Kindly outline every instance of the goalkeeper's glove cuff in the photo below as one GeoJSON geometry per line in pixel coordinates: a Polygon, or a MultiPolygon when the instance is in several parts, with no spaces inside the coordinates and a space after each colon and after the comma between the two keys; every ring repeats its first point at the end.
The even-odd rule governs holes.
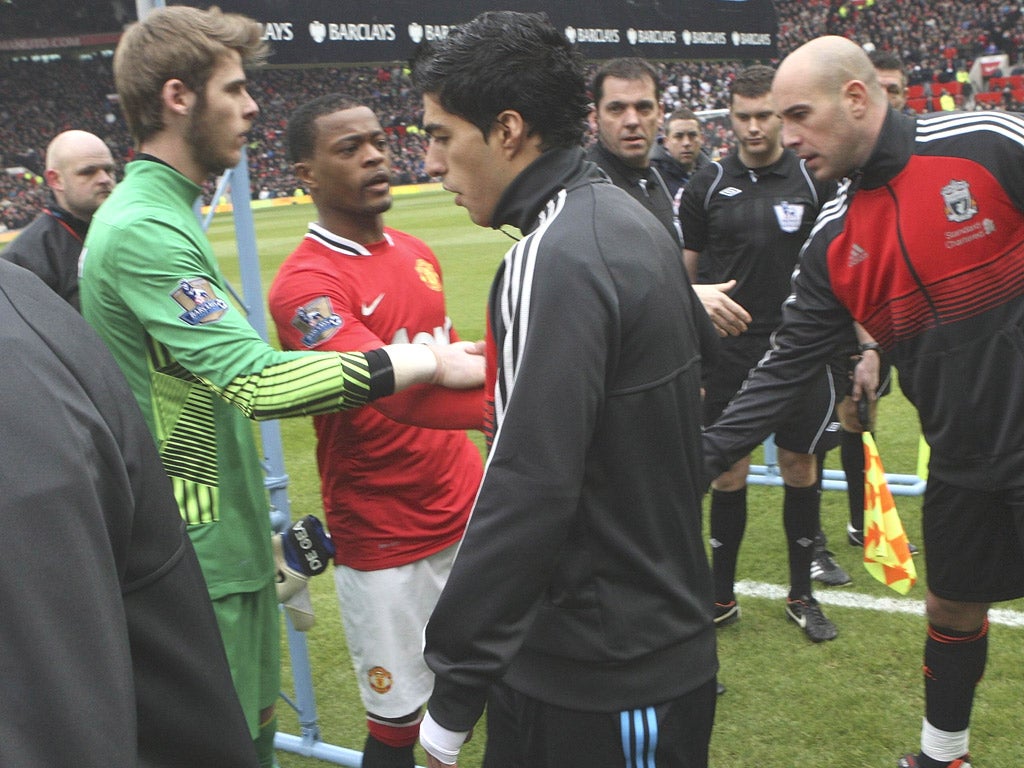
{"type": "Polygon", "coordinates": [[[335,553],[335,548],[319,519],[312,515],[308,515],[295,522],[281,534],[283,554],[286,562],[292,569],[308,577],[322,573],[332,561],[335,553]]]}

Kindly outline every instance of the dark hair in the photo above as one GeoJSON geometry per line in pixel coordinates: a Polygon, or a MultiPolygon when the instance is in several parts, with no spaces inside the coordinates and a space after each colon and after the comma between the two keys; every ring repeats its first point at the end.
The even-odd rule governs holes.
{"type": "Polygon", "coordinates": [[[905,69],[901,60],[894,52],[876,49],[868,54],[869,58],[876,69],[887,70],[895,70],[902,73],[905,69]]]}
{"type": "Polygon", "coordinates": [[[658,72],[653,65],[641,58],[634,57],[611,59],[599,67],[593,79],[591,89],[593,100],[595,107],[599,104],[603,95],[603,82],[608,76],[626,80],[641,80],[647,78],[651,80],[654,86],[656,99],[661,99],[661,84],[658,72]]]}
{"type": "Polygon", "coordinates": [[[664,120],[664,125],[667,127],[672,121],[679,120],[693,120],[700,123],[700,119],[693,110],[688,107],[683,106],[678,108],[668,115],[664,120]]]}
{"type": "Polygon", "coordinates": [[[736,95],[746,98],[759,98],[770,93],[775,72],[771,67],[764,65],[752,65],[740,71],[736,76],[731,87],[730,96],[730,105],[736,95]]]}
{"type": "Polygon", "coordinates": [[[287,143],[289,159],[293,164],[309,158],[314,154],[316,139],[315,121],[320,117],[356,107],[365,106],[361,102],[347,95],[334,93],[320,96],[300,106],[292,114],[287,125],[287,143]]]}
{"type": "Polygon", "coordinates": [[[540,135],[542,149],[577,146],[582,143],[589,107],[586,95],[582,56],[549,21],[545,15],[507,11],[483,12],[469,22],[453,28],[444,40],[420,45],[410,63],[413,82],[422,92],[436,98],[444,110],[477,126],[487,140],[498,113],[506,109],[518,112],[529,127],[529,135],[540,135]]]}

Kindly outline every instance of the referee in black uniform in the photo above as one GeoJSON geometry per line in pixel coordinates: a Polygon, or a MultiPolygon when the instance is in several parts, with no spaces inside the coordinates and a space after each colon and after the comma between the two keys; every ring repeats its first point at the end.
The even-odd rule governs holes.
{"type": "MultiPolygon", "coordinates": [[[[758,64],[739,72],[730,93],[730,115],[738,151],[696,173],[683,193],[679,213],[685,244],[684,256],[692,281],[706,286],[736,281],[728,296],[750,314],[745,330],[724,337],[718,363],[705,373],[704,425],[714,422],[770,345],[770,335],[781,321],[781,305],[790,292],[790,280],[800,250],[822,206],[835,192],[834,184],[817,182],[793,152],[783,149],[780,140],[781,122],[773,107],[770,91],[774,70],[758,64]]],[[[820,498],[816,455],[838,445],[837,397],[843,396],[830,370],[814,385],[776,432],[780,471],[785,485],[783,518],[789,553],[790,587],[785,612],[815,643],[835,638],[838,631],[814,599],[811,587],[811,566],[820,520],[820,498]]],[[[747,520],[746,480],[751,461],[748,455],[712,482],[711,533],[717,621],[721,627],[740,618],[734,588],[737,559],[747,520]]]]}

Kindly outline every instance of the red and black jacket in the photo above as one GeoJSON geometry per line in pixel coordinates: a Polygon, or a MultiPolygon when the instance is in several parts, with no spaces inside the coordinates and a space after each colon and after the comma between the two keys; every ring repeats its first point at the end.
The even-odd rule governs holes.
{"type": "Polygon", "coordinates": [[[853,318],[865,326],[897,368],[902,390],[919,411],[924,436],[932,448],[930,474],[958,486],[992,489],[1020,485],[1024,469],[1024,363],[1024,251],[1024,121],[1023,116],[1000,112],[944,113],[915,118],[889,112],[868,164],[840,187],[837,197],[823,208],[804,250],[771,352],[751,375],[741,393],[704,437],[706,471],[713,477],[770,433],[781,402],[799,395],[801,387],[826,361],[853,318]]]}

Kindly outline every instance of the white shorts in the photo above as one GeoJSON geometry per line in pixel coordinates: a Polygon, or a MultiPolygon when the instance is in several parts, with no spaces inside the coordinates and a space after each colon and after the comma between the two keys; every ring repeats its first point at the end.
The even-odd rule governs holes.
{"type": "Polygon", "coordinates": [[[457,543],[428,557],[399,567],[364,572],[344,566],[335,566],[334,579],[349,651],[365,710],[383,718],[398,718],[416,711],[428,700],[433,686],[433,676],[423,660],[423,635],[425,626],[448,577],[457,549],[457,543]]]}

